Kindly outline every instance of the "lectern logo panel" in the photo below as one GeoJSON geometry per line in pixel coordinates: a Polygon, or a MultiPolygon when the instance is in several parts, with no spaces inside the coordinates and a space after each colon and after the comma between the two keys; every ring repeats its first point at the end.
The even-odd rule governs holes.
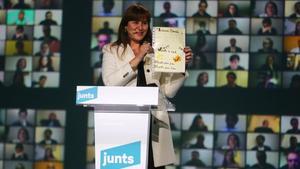
{"type": "Polygon", "coordinates": [[[141,162],[140,158],[141,154],[141,141],[137,141],[132,143],[119,146],[104,150],[101,151],[101,160],[100,158],[101,165],[101,169],[118,169],[140,164],[141,162]]]}
{"type": "Polygon", "coordinates": [[[80,103],[95,99],[97,98],[97,87],[93,87],[91,88],[86,89],[78,91],[77,90],[77,95],[76,102],[77,104],[80,103]]]}

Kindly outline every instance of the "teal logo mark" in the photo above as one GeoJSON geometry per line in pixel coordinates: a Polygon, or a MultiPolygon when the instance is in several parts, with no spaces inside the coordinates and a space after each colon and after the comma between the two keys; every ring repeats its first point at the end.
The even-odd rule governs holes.
{"type": "Polygon", "coordinates": [[[137,165],[141,163],[140,154],[141,156],[141,141],[137,141],[132,143],[107,149],[100,152],[101,154],[101,169],[119,169],[132,166],[135,165],[137,165]]]}
{"type": "Polygon", "coordinates": [[[77,92],[76,103],[78,104],[84,102],[98,98],[97,97],[97,87],[94,87],[86,89],[78,91],[77,92]]]}

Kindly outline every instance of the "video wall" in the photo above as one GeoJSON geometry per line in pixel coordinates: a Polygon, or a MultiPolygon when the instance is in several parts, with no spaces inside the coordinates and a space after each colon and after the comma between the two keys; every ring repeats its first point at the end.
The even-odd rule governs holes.
{"type": "MultiPolygon", "coordinates": [[[[294,115],[248,114],[220,113],[208,113],[186,112],[170,112],[170,123],[176,156],[176,162],[173,166],[168,166],[167,169],[209,169],[214,168],[218,169],[225,168],[244,168],[255,169],[259,168],[270,169],[275,169],[287,166],[287,160],[293,160],[296,156],[299,160],[300,144],[300,130],[299,125],[300,115],[294,115]]],[[[88,120],[87,157],[87,169],[94,169],[95,156],[94,143],[94,125],[93,112],[91,111],[88,116],[88,120]]]]}
{"type": "Polygon", "coordinates": [[[300,22],[299,18],[300,14],[300,2],[293,0],[287,0],[283,1],[275,0],[270,1],[266,0],[176,0],[169,1],[163,0],[145,0],[141,1],[133,0],[93,0],[91,40],[91,67],[94,71],[93,76],[93,84],[102,85],[101,74],[101,64],[102,54],[101,50],[104,45],[116,40],[118,28],[124,10],[131,4],[139,2],[149,9],[152,15],[151,26],[157,26],[180,27],[186,29],[186,45],[192,47],[194,54],[194,59],[191,65],[188,67],[190,74],[189,78],[185,81],[185,86],[191,87],[246,88],[300,88],[300,22]]]}
{"type": "Polygon", "coordinates": [[[65,132],[66,112],[65,110],[45,109],[12,108],[11,108],[9,109],[0,109],[0,169],[64,169],[64,154],[65,132]]]}
{"type": "Polygon", "coordinates": [[[60,84],[60,54],[62,22],[62,0],[38,0],[34,1],[30,0],[0,0],[0,86],[15,87],[38,88],[57,88],[60,84]]]}

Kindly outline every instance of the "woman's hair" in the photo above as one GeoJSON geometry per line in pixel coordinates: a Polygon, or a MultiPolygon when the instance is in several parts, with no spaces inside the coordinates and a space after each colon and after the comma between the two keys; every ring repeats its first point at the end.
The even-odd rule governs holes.
{"type": "Polygon", "coordinates": [[[23,68],[21,67],[21,63],[23,60],[26,64],[27,62],[25,58],[21,58],[17,60],[16,67],[16,71],[22,71],[23,68]]]}
{"type": "Polygon", "coordinates": [[[124,13],[119,26],[118,33],[117,41],[113,42],[112,46],[118,46],[122,44],[124,47],[124,52],[130,40],[127,32],[125,29],[129,21],[145,21],[145,19],[148,23],[148,30],[145,37],[144,38],[141,42],[142,43],[145,41],[152,43],[152,35],[150,29],[150,23],[151,15],[149,11],[141,4],[139,2],[128,7],[127,9],[124,13]]]}
{"type": "Polygon", "coordinates": [[[46,67],[48,70],[46,71],[53,71],[54,70],[53,66],[52,59],[51,57],[42,56],[39,58],[37,70],[40,71],[44,68],[46,67]],[[47,61],[46,65],[43,65],[42,61],[43,62],[43,58],[46,58],[47,60],[47,61]]]}
{"type": "Polygon", "coordinates": [[[239,16],[239,10],[237,5],[233,3],[229,3],[231,4],[228,4],[225,12],[224,15],[225,16],[230,17],[228,16],[237,17],[239,16]],[[234,14],[231,14],[229,11],[230,6],[233,6],[236,10],[234,14]]]}
{"type": "Polygon", "coordinates": [[[48,147],[46,148],[45,149],[44,160],[50,160],[55,158],[53,152],[52,148],[48,147]],[[48,154],[49,151],[50,154],[48,154]]]}
{"type": "Polygon", "coordinates": [[[240,141],[238,135],[237,135],[233,133],[232,133],[228,135],[227,140],[227,146],[229,143],[230,137],[233,136],[236,141],[236,147],[240,147],[240,141]]]}
{"type": "Polygon", "coordinates": [[[300,28],[298,28],[298,25],[300,25],[300,21],[297,21],[295,25],[295,29],[294,34],[296,35],[300,35],[300,28]]]}
{"type": "Polygon", "coordinates": [[[24,127],[23,127],[19,129],[17,135],[18,140],[19,138],[19,134],[20,136],[21,131],[23,131],[25,135],[25,140],[28,141],[29,139],[29,134],[28,130],[24,127]]]}
{"type": "Polygon", "coordinates": [[[236,162],[234,158],[234,151],[232,150],[227,150],[226,152],[225,150],[223,162],[222,166],[225,167],[230,167],[232,166],[227,166],[231,164],[236,164],[236,162]],[[230,154],[230,159],[231,160],[227,161],[227,155],[230,154]]]}
{"type": "Polygon", "coordinates": [[[275,13],[273,14],[278,15],[278,8],[276,3],[272,1],[268,1],[265,5],[265,9],[264,10],[266,14],[267,12],[267,6],[270,4],[274,7],[275,11],[275,13]]]}

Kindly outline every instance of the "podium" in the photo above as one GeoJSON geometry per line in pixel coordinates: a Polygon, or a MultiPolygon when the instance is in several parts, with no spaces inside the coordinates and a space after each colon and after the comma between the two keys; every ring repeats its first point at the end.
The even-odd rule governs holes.
{"type": "Polygon", "coordinates": [[[158,105],[159,92],[158,87],[122,87],[100,86],[77,86],[76,93],[76,104],[84,106],[93,107],[94,111],[95,137],[95,168],[100,169],[119,169],[123,168],[134,169],[147,169],[150,123],[150,118],[151,108],[158,105]]]}

